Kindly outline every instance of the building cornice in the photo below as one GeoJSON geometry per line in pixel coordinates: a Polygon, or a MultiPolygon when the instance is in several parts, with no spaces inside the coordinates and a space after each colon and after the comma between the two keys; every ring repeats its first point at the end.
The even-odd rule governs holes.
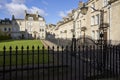
{"type": "Polygon", "coordinates": [[[72,20],[69,20],[58,25],[59,26],[63,25],[70,22],[74,20],[75,19],[70,19],[72,20]]]}

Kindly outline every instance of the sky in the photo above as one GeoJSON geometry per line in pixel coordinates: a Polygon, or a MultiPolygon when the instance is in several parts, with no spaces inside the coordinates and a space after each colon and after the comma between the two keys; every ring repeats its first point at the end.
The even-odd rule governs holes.
{"type": "Polygon", "coordinates": [[[9,18],[11,19],[12,15],[14,15],[16,19],[17,18],[24,19],[24,11],[27,10],[27,12],[32,13],[36,13],[37,10],[39,14],[40,15],[44,17],[47,24],[55,24],[62,19],[62,17],[66,16],[72,9],[76,9],[78,6],[79,1],[87,2],[86,1],[88,0],[0,0],[0,19],[9,18]]]}

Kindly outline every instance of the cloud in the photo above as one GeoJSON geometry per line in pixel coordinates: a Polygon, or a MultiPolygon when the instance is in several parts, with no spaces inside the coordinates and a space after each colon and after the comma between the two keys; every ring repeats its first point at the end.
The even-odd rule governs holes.
{"type": "Polygon", "coordinates": [[[27,8],[24,4],[12,3],[8,3],[10,4],[6,4],[6,9],[11,15],[15,15],[15,17],[22,17],[23,14],[24,16],[24,10],[27,10],[27,8]]]}
{"type": "Polygon", "coordinates": [[[32,6],[34,7],[28,9],[26,9],[32,13],[35,13],[37,10],[39,14],[43,16],[47,16],[49,14],[45,13],[45,11],[44,10],[37,7],[32,6]]]}
{"type": "Polygon", "coordinates": [[[43,1],[41,2],[45,5],[47,5],[49,4],[45,1],[43,1]]]}
{"type": "Polygon", "coordinates": [[[67,14],[72,12],[72,9],[69,10],[65,12],[67,13],[67,14]]]}
{"type": "Polygon", "coordinates": [[[12,3],[25,3],[25,0],[12,0],[12,3]]]}
{"type": "Polygon", "coordinates": [[[71,8],[70,10],[64,11],[60,11],[59,14],[60,17],[64,17],[73,10],[71,8]]]}
{"type": "Polygon", "coordinates": [[[63,11],[60,11],[59,14],[60,17],[65,17],[66,15],[67,14],[63,11]]]}
{"type": "MultiPolygon", "coordinates": [[[[37,7],[33,7],[35,6],[29,8],[24,4],[21,2],[19,2],[19,0],[11,0],[14,2],[8,3],[7,2],[5,6],[7,11],[8,13],[9,11],[10,15],[15,15],[15,17],[19,18],[24,16],[24,11],[26,10],[32,13],[35,13],[37,10],[38,12],[41,16],[47,16],[47,12],[46,14],[44,10],[37,7]]],[[[22,1],[23,1],[25,0],[20,0],[22,1]]]]}

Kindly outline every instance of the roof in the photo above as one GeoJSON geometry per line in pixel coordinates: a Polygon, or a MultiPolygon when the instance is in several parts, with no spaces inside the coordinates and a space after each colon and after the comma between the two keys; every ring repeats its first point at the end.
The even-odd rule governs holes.
{"type": "Polygon", "coordinates": [[[25,20],[23,19],[14,19],[17,20],[25,20]]]}
{"type": "MultiPolygon", "coordinates": [[[[42,16],[35,14],[29,14],[27,13],[25,17],[25,20],[28,20],[29,17],[33,17],[33,20],[39,20],[39,18],[43,18],[42,16]]],[[[44,20],[45,19],[43,19],[43,20],[44,20]]]]}
{"type": "Polygon", "coordinates": [[[4,25],[4,24],[8,25],[13,23],[12,22],[9,18],[5,18],[3,21],[1,18],[0,23],[0,24],[4,25]]]}

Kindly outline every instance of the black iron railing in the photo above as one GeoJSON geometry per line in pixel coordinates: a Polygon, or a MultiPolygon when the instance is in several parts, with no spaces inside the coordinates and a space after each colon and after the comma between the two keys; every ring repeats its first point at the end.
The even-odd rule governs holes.
{"type": "Polygon", "coordinates": [[[12,47],[10,47],[8,52],[4,46],[3,51],[0,52],[0,80],[93,80],[100,79],[109,80],[110,78],[115,80],[119,80],[120,78],[120,46],[114,46],[108,45],[104,47],[102,47],[98,45],[94,45],[92,46],[77,46],[76,49],[72,49],[73,47],[66,46],[65,49],[63,46],[61,51],[58,46],[57,49],[58,50],[54,50],[55,47],[49,48],[51,47],[46,48],[42,47],[42,48],[38,46],[39,47],[35,48],[34,45],[30,51],[29,45],[27,48],[26,48],[22,46],[20,50],[16,45],[16,49],[12,49],[12,47]]]}

